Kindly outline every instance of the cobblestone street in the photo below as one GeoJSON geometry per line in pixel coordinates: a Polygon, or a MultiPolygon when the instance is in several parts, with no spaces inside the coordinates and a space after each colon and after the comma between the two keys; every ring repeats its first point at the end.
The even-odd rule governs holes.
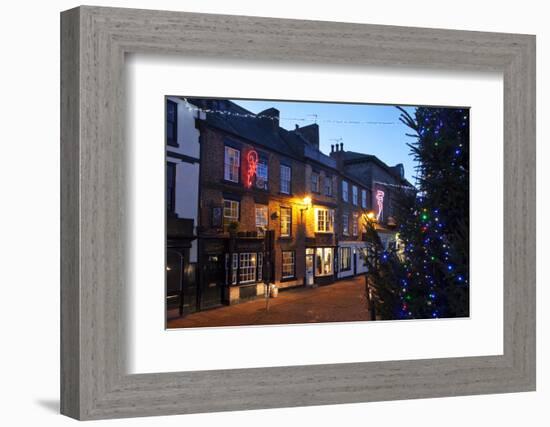
{"type": "Polygon", "coordinates": [[[266,301],[262,298],[238,304],[190,314],[182,318],[177,318],[177,310],[169,311],[168,316],[168,328],[204,327],[225,326],[305,323],[370,320],[365,291],[365,280],[362,275],[354,278],[341,280],[333,284],[316,288],[300,288],[279,292],[278,297],[270,299],[268,312],[266,308],[266,301]]]}

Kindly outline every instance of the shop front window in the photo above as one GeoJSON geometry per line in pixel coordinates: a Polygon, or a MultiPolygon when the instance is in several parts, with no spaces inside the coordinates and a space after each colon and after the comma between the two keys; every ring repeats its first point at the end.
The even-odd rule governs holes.
{"type": "Polygon", "coordinates": [[[325,276],[333,274],[333,248],[316,248],[316,276],[325,276]]]}

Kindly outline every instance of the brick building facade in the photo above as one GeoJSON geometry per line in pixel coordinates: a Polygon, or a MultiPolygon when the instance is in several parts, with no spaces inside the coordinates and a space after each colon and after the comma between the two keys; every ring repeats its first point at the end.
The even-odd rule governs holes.
{"type": "MultiPolygon", "coordinates": [[[[401,180],[392,169],[381,162],[383,171],[390,173],[390,177],[378,178],[369,162],[349,163],[353,156],[346,154],[341,144],[328,155],[319,151],[319,127],[315,124],[289,131],[279,126],[279,111],[271,108],[255,115],[228,100],[188,99],[185,108],[192,112],[200,111],[206,114],[197,115],[194,125],[199,134],[200,159],[198,216],[196,220],[197,256],[196,280],[187,282],[187,286],[195,286],[195,291],[181,292],[196,297],[196,303],[182,304],[191,311],[238,302],[264,294],[266,282],[282,289],[299,286],[313,286],[329,284],[338,279],[366,272],[363,258],[367,250],[362,234],[362,215],[375,206],[373,199],[373,180],[397,182],[401,180]]],[[[388,203],[386,216],[380,218],[380,223],[390,216],[391,207],[388,203]]]]}

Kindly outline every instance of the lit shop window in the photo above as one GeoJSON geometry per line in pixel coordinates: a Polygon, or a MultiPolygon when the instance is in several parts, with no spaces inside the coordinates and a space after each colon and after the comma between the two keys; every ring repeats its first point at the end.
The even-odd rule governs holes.
{"type": "Polygon", "coordinates": [[[286,194],[290,194],[291,192],[291,169],[290,167],[285,165],[281,165],[280,168],[280,192],[286,194]]]}
{"type": "Polygon", "coordinates": [[[340,270],[343,271],[347,271],[351,270],[351,248],[349,247],[344,247],[340,248],[340,270]]]}
{"type": "Polygon", "coordinates": [[[280,207],[280,233],[281,237],[290,237],[291,233],[292,219],[292,212],[291,208],[287,207],[280,207]]]}
{"type": "Polygon", "coordinates": [[[334,213],[333,209],[320,208],[315,208],[315,232],[324,232],[333,233],[334,213]]]}
{"type": "Polygon", "coordinates": [[[333,248],[316,248],[316,276],[324,276],[333,274],[333,248]]]}
{"type": "Polygon", "coordinates": [[[283,251],[282,254],[283,259],[282,260],[282,278],[284,279],[295,278],[295,251],[283,251]]]}
{"type": "Polygon", "coordinates": [[[225,146],[224,167],[224,178],[225,180],[237,183],[239,182],[240,164],[240,151],[229,146],[225,146]]]}
{"type": "Polygon", "coordinates": [[[239,253],[239,283],[250,283],[256,281],[256,270],[257,266],[256,263],[257,259],[256,257],[256,253],[239,253]]]}

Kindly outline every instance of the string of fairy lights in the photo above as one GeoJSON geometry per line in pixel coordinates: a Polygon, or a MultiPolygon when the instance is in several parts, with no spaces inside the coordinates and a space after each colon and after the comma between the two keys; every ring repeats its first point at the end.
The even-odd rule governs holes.
{"type": "Polygon", "coordinates": [[[310,117],[274,117],[270,115],[262,114],[247,113],[243,112],[231,111],[225,109],[203,108],[193,105],[186,98],[182,98],[188,111],[192,112],[208,114],[215,114],[226,117],[253,118],[257,119],[278,120],[297,122],[308,122],[328,124],[349,125],[395,125],[397,122],[389,121],[372,121],[352,120],[330,119],[319,119],[319,115],[315,114],[307,115],[310,117]]]}

